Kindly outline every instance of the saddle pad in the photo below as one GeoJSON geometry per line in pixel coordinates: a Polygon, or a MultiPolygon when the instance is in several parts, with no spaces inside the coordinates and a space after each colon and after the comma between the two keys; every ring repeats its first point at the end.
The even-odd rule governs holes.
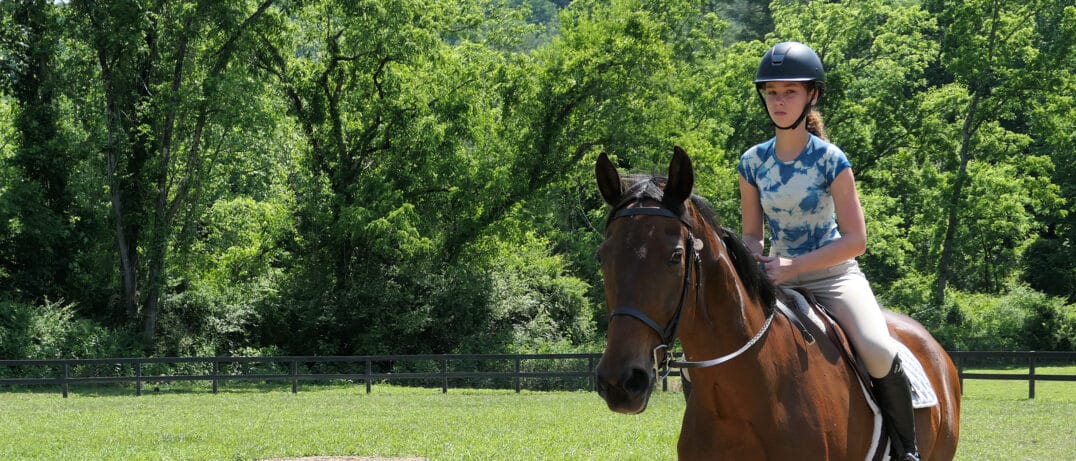
{"type": "Polygon", "coordinates": [[[931,407],[938,404],[938,398],[926,374],[922,365],[918,359],[910,350],[907,346],[898,341],[898,355],[901,359],[902,365],[911,385],[913,406],[915,409],[931,407]]]}

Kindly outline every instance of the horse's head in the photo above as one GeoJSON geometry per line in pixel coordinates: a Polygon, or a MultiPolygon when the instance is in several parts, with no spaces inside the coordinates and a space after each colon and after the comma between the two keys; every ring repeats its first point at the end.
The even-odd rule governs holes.
{"type": "Polygon", "coordinates": [[[612,411],[638,414],[645,409],[663,361],[667,358],[667,348],[674,339],[676,325],[686,304],[693,277],[697,280],[699,242],[692,234],[691,218],[686,211],[685,202],[691,195],[695,175],[690,160],[683,150],[676,146],[666,179],[646,177],[632,181],[622,181],[614,165],[603,153],[596,163],[597,183],[604,200],[613,208],[605,228],[605,239],[598,252],[601,259],[606,300],[610,315],[607,336],[607,346],[596,371],[597,389],[612,411]]]}

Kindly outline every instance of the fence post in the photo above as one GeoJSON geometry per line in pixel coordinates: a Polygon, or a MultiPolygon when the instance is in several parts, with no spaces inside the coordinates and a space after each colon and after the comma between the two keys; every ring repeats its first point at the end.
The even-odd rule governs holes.
{"type": "Polygon", "coordinates": [[[366,383],[366,393],[370,394],[372,389],[371,376],[372,370],[371,361],[368,357],[365,361],[365,374],[364,379],[366,383]]]}
{"type": "Polygon", "coordinates": [[[1029,355],[1029,399],[1034,399],[1035,397],[1035,355],[1033,350],[1029,355]]]}
{"type": "Polygon", "coordinates": [[[515,358],[515,363],[516,385],[515,392],[520,394],[522,387],[522,382],[521,363],[522,359],[517,355],[515,358]]]}
{"type": "Polygon", "coordinates": [[[594,360],[592,356],[588,356],[587,360],[588,362],[588,368],[589,376],[588,381],[590,385],[590,391],[594,391],[596,387],[596,378],[594,372],[594,360]]]}
{"type": "Polygon", "coordinates": [[[219,361],[214,358],[212,369],[213,374],[212,385],[211,384],[213,394],[218,394],[218,385],[219,369],[220,371],[219,365],[219,361]]]}
{"type": "Polygon", "coordinates": [[[68,398],[69,394],[69,387],[68,383],[69,373],[69,362],[65,360],[63,363],[63,375],[61,379],[62,392],[63,398],[68,398]]]}
{"type": "Polygon", "coordinates": [[[448,388],[448,361],[447,357],[443,357],[442,360],[442,393],[446,395],[448,388]]]}
{"type": "Polygon", "coordinates": [[[964,395],[964,366],[962,361],[959,361],[957,367],[958,365],[958,374],[959,380],[961,397],[964,395]]]}
{"type": "Polygon", "coordinates": [[[297,378],[298,370],[298,362],[294,359],[291,363],[292,385],[292,393],[295,394],[297,393],[298,385],[298,376],[297,378]]]}
{"type": "Polygon", "coordinates": [[[143,383],[142,379],[143,375],[142,362],[138,360],[135,364],[136,386],[136,396],[141,396],[142,394],[143,383]]]}

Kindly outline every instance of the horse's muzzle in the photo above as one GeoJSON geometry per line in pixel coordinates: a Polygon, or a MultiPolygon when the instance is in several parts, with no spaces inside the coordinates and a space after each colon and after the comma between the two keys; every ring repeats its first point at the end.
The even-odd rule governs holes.
{"type": "Polygon", "coordinates": [[[634,414],[643,412],[646,408],[653,386],[655,379],[652,368],[645,368],[636,366],[614,367],[606,366],[604,360],[598,364],[596,372],[596,385],[599,395],[604,399],[611,410],[619,413],[634,414]]]}

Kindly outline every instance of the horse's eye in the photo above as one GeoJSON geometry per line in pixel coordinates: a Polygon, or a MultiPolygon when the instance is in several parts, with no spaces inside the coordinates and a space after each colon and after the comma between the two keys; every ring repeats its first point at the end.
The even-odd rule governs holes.
{"type": "Polygon", "coordinates": [[[683,248],[678,247],[674,251],[670,259],[669,264],[680,264],[682,260],[684,252],[683,248]]]}

